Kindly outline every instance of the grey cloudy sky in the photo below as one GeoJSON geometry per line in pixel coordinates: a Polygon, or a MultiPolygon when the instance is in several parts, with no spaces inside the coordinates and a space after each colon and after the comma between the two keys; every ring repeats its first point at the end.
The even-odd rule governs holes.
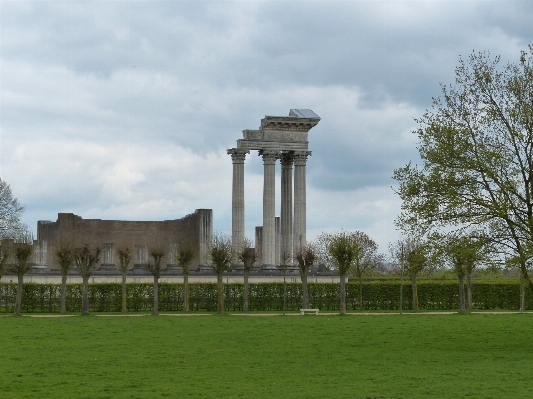
{"type": "MultiPolygon", "coordinates": [[[[178,219],[198,208],[213,208],[215,230],[231,232],[231,160],[225,150],[234,146],[243,129],[256,129],[265,115],[288,115],[290,108],[310,108],[323,119],[310,133],[311,156],[308,162],[308,238],[314,238],[323,231],[362,230],[375,239],[385,253],[388,243],[399,236],[393,224],[401,203],[391,188],[393,170],[417,158],[413,119],[431,106],[431,98],[440,95],[439,83],[452,84],[459,56],[467,57],[474,51],[487,51],[514,63],[533,40],[533,1],[166,1],[0,1],[0,174],[26,208],[23,221],[35,229],[37,220],[56,220],[58,212],[73,212],[85,218],[140,220],[178,219]]],[[[262,223],[262,161],[255,153],[246,161],[246,235],[253,237],[253,227],[262,223]]]]}

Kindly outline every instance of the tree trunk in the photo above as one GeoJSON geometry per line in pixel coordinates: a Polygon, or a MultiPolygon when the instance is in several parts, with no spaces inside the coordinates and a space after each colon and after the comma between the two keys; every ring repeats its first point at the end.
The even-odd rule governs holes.
{"type": "Polygon", "coordinates": [[[157,315],[159,314],[158,309],[158,281],[159,277],[154,275],[153,294],[153,308],[152,315],[157,315]]]}
{"type": "Polygon", "coordinates": [[[417,290],[416,275],[415,273],[411,273],[412,288],[413,304],[413,310],[417,311],[419,310],[418,295],[417,290]]]}
{"type": "Polygon", "coordinates": [[[189,291],[188,274],[184,274],[183,276],[184,282],[184,293],[183,291],[184,299],[184,311],[187,312],[189,311],[189,291]]]}
{"type": "Polygon", "coordinates": [[[346,273],[342,273],[344,274],[340,274],[340,314],[345,314],[346,312],[346,292],[345,283],[346,273]]]}
{"type": "Polygon", "coordinates": [[[524,279],[527,283],[532,291],[533,291],[533,280],[529,278],[528,270],[527,269],[527,263],[526,265],[525,261],[521,261],[520,264],[520,268],[524,279]]]}
{"type": "Polygon", "coordinates": [[[83,276],[82,279],[82,315],[89,315],[89,307],[88,290],[88,286],[89,276],[83,276]]]}
{"type": "Polygon", "coordinates": [[[523,312],[525,309],[525,279],[522,277],[521,276],[520,283],[520,312],[523,312]]]}
{"type": "Polygon", "coordinates": [[[217,283],[218,303],[218,311],[217,309],[218,314],[223,314],[224,312],[224,290],[223,283],[222,272],[218,272],[220,273],[217,273],[217,283]]]}
{"type": "Polygon", "coordinates": [[[472,309],[472,294],[471,277],[471,273],[469,272],[468,271],[466,276],[467,278],[467,301],[466,306],[467,304],[467,309],[472,309]]]}
{"type": "Polygon", "coordinates": [[[363,303],[362,286],[362,275],[361,273],[358,277],[359,281],[359,310],[362,311],[363,309],[363,303]]]}
{"type": "Polygon", "coordinates": [[[460,308],[459,312],[462,313],[466,313],[465,302],[465,298],[464,281],[464,277],[463,275],[459,275],[458,280],[459,278],[459,296],[460,308]]]}
{"type": "Polygon", "coordinates": [[[243,310],[244,312],[248,312],[249,308],[248,303],[249,285],[248,283],[249,271],[245,269],[244,272],[244,283],[243,302],[243,310]]]}
{"type": "Polygon", "coordinates": [[[301,273],[302,291],[302,304],[304,309],[308,309],[309,307],[309,297],[307,281],[307,272],[303,273],[301,273]]]}
{"type": "Polygon", "coordinates": [[[20,316],[21,314],[22,295],[23,293],[23,276],[25,276],[21,273],[18,273],[16,297],[14,315],[16,316],[20,316]]]}
{"type": "Polygon", "coordinates": [[[286,277],[286,266],[284,266],[284,273],[283,278],[284,276],[283,285],[283,315],[287,314],[286,313],[287,297],[286,277]]]}
{"type": "Polygon", "coordinates": [[[66,314],[66,290],[67,278],[67,274],[63,272],[62,276],[61,289],[60,309],[60,314],[66,314]]]}
{"type": "Polygon", "coordinates": [[[404,278],[403,272],[403,268],[402,268],[400,284],[400,314],[403,314],[403,276],[404,278]]]}
{"type": "Polygon", "coordinates": [[[123,313],[127,313],[127,299],[126,280],[126,271],[122,271],[122,295],[121,312],[123,313]]]}

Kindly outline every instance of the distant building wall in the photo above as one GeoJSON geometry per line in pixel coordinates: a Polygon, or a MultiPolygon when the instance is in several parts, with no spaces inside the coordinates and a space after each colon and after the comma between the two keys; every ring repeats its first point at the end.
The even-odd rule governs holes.
{"type": "Polygon", "coordinates": [[[132,248],[134,257],[131,267],[137,264],[145,264],[149,260],[148,249],[152,246],[163,247],[167,253],[165,260],[167,264],[172,264],[171,250],[178,244],[189,242],[198,254],[189,267],[193,270],[205,264],[207,248],[212,239],[212,209],[197,209],[195,212],[181,219],[160,221],[127,221],[92,219],[85,219],[71,213],[59,213],[57,222],[39,221],[37,228],[37,240],[34,255],[35,263],[48,266],[52,270],[58,269],[58,265],[54,255],[54,249],[57,242],[62,239],[69,239],[77,245],[88,244],[92,246],[98,246],[103,250],[100,259],[101,264],[113,265],[117,262],[116,249],[119,245],[126,244],[132,248]]]}

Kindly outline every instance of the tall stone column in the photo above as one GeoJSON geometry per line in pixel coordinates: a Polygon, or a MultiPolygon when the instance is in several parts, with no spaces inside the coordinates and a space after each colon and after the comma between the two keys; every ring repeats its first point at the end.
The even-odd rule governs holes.
{"type": "Polygon", "coordinates": [[[232,204],[232,244],[234,249],[238,251],[244,246],[245,225],[244,204],[244,163],[246,155],[250,151],[241,149],[234,148],[228,150],[227,153],[231,156],[233,164],[232,204]]]}
{"type": "Polygon", "coordinates": [[[285,152],[281,154],[281,208],[280,259],[281,263],[287,265],[292,264],[293,252],[293,181],[292,177],[293,169],[293,154],[289,152],[285,152]]]}
{"type": "Polygon", "coordinates": [[[275,263],[276,267],[280,267],[280,253],[281,247],[280,243],[281,243],[280,237],[281,227],[281,222],[280,217],[275,217],[275,263]]]}
{"type": "Polygon", "coordinates": [[[306,245],[306,167],[307,157],[311,155],[311,151],[299,151],[294,153],[294,224],[293,237],[294,253],[296,253],[300,247],[306,245]]]}
{"type": "Polygon", "coordinates": [[[275,165],[276,161],[279,157],[279,151],[264,150],[258,154],[263,157],[264,167],[263,211],[263,233],[262,256],[263,268],[275,268],[275,165]]]}

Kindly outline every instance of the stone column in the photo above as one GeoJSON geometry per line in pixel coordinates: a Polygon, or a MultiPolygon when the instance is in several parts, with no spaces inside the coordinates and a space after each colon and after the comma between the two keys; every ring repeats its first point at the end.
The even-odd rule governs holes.
{"type": "Polygon", "coordinates": [[[244,243],[245,226],[244,207],[244,163],[246,155],[250,151],[248,150],[234,148],[228,150],[227,153],[231,156],[233,164],[232,206],[232,244],[234,249],[238,251],[243,247],[244,243]]]}
{"type": "Polygon", "coordinates": [[[311,155],[311,151],[299,151],[294,153],[294,225],[293,236],[294,254],[302,246],[306,244],[306,167],[307,157],[311,155]]]}
{"type": "Polygon", "coordinates": [[[262,255],[263,268],[275,268],[275,165],[276,161],[279,157],[279,151],[263,150],[258,154],[263,157],[264,167],[263,211],[263,232],[262,255]]]}
{"type": "Polygon", "coordinates": [[[280,217],[275,217],[275,263],[276,267],[280,267],[280,253],[281,247],[280,243],[281,243],[280,237],[281,227],[281,222],[280,217]]]}
{"type": "Polygon", "coordinates": [[[256,253],[258,257],[257,262],[257,264],[262,264],[262,252],[263,234],[263,230],[262,226],[256,226],[255,229],[255,247],[256,253]]]}
{"type": "Polygon", "coordinates": [[[293,153],[286,152],[281,154],[281,208],[280,259],[281,263],[292,264],[293,252],[293,182],[292,178],[293,166],[293,153]]]}

